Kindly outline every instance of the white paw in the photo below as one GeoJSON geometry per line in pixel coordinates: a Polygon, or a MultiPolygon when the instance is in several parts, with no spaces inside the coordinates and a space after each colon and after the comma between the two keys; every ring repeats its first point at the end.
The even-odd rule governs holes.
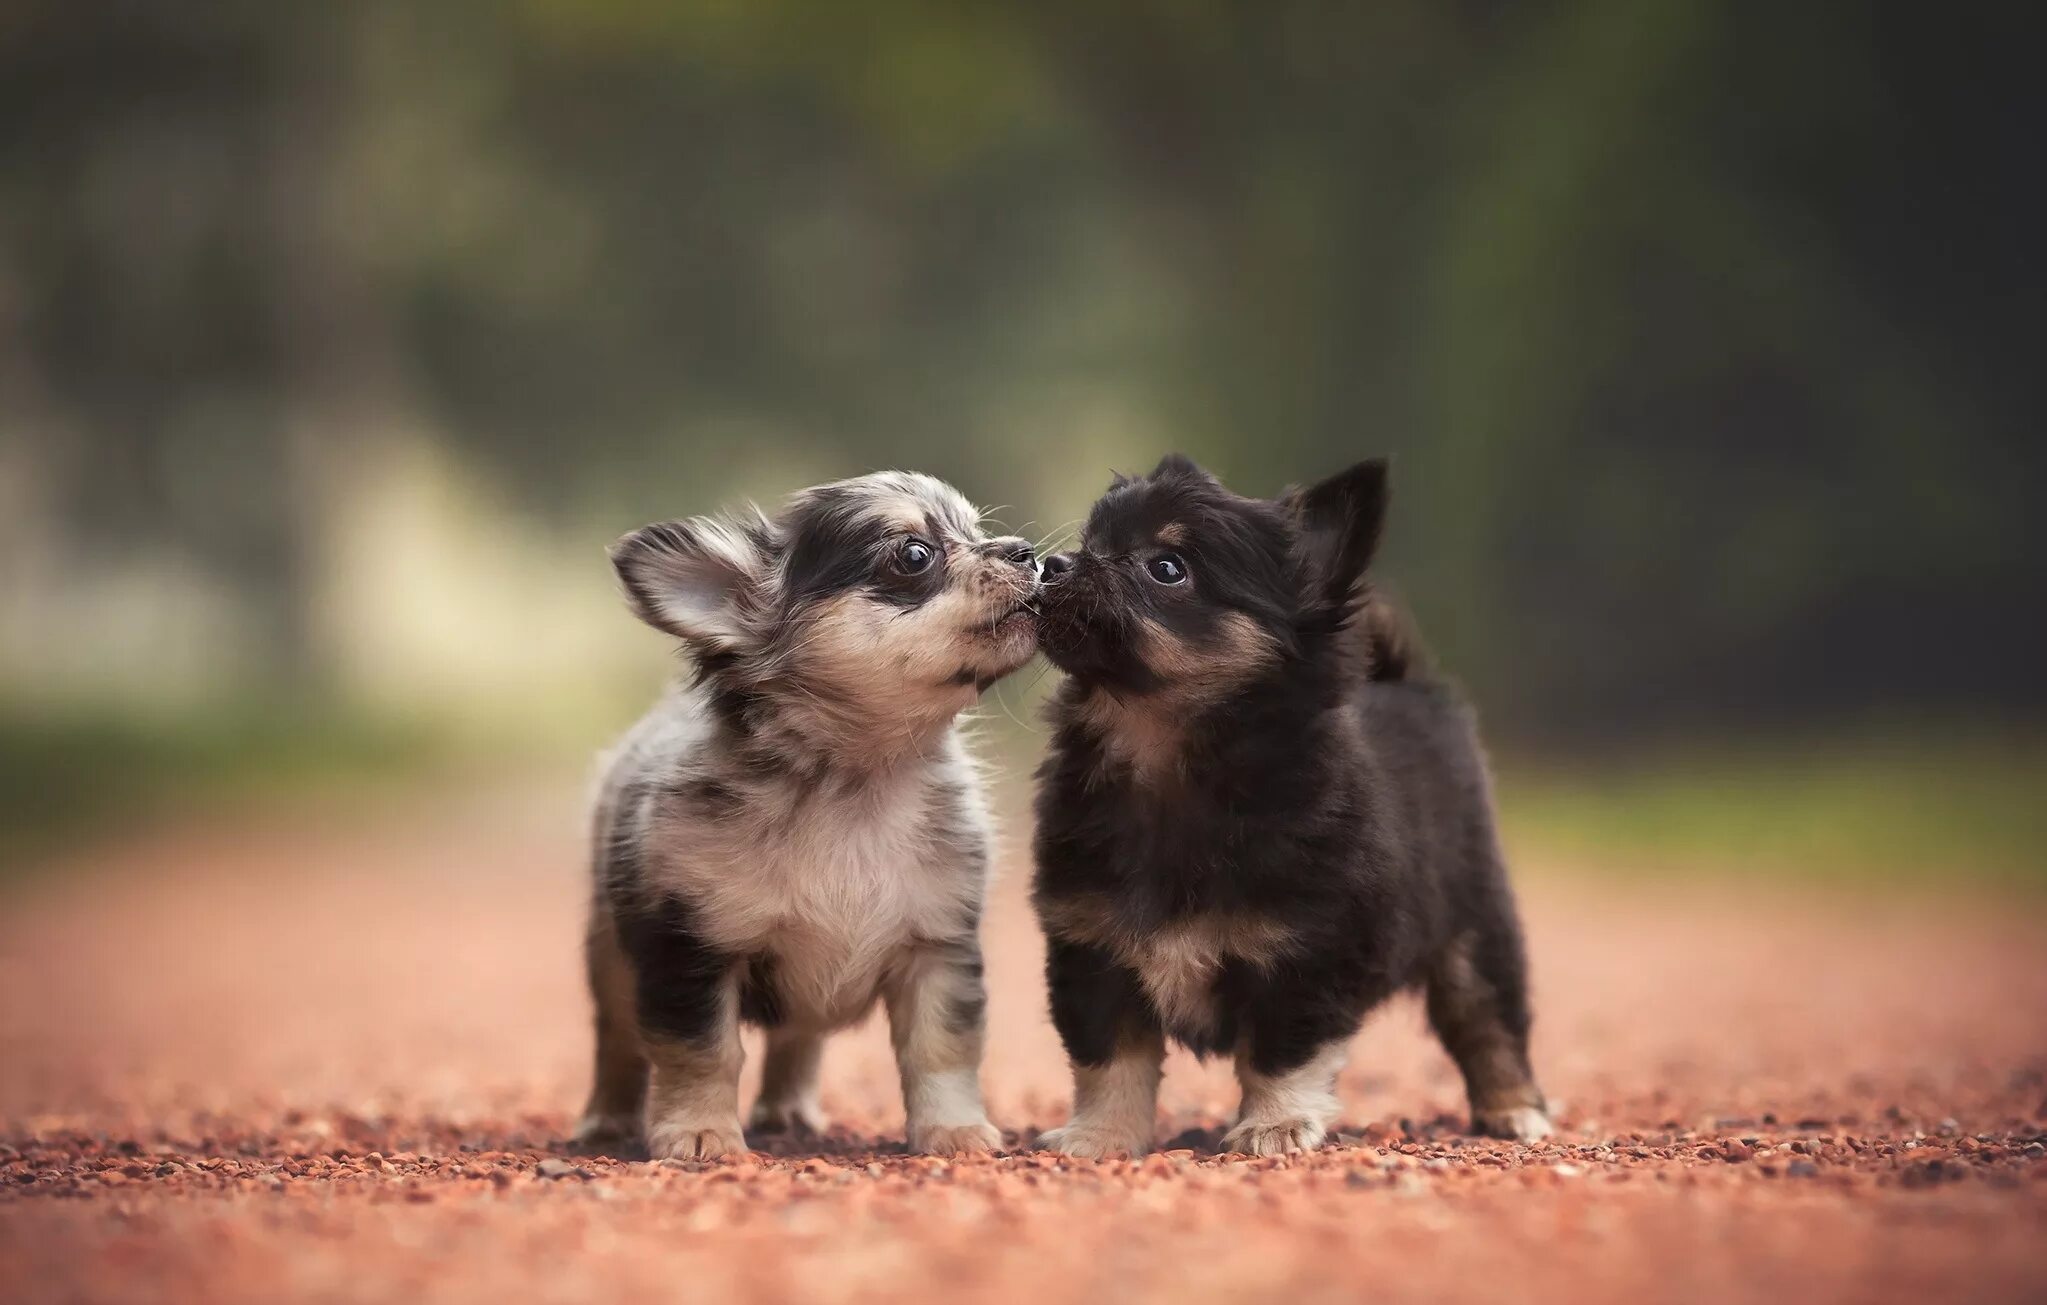
{"type": "Polygon", "coordinates": [[[964,1124],[928,1124],[912,1125],[907,1132],[910,1150],[921,1154],[953,1156],[997,1151],[1003,1146],[1001,1133],[985,1120],[964,1124]]]}
{"type": "Polygon", "coordinates": [[[1037,1148],[1080,1158],[1099,1159],[1114,1156],[1141,1156],[1150,1149],[1150,1137],[1113,1129],[1073,1123],[1041,1133],[1036,1143],[1037,1148]]]}
{"type": "Polygon", "coordinates": [[[1547,1114],[1540,1108],[1524,1106],[1474,1112],[1473,1123],[1474,1131],[1494,1137],[1525,1142],[1539,1141],[1552,1135],[1554,1128],[1547,1114]]]}
{"type": "Polygon", "coordinates": [[[802,1100],[786,1101],[761,1100],[757,1101],[750,1114],[747,1125],[749,1130],[771,1133],[787,1133],[799,1136],[821,1136],[828,1130],[829,1120],[815,1102],[802,1100]]]}
{"type": "Polygon", "coordinates": [[[1299,1118],[1268,1121],[1245,1121],[1230,1130],[1221,1141],[1224,1151],[1256,1156],[1272,1156],[1313,1149],[1321,1145],[1326,1135],[1325,1125],[1313,1120],[1299,1118]]]}
{"type": "Polygon", "coordinates": [[[744,1156],[749,1152],[736,1119],[728,1123],[705,1124],[701,1122],[675,1120],[658,1122],[648,1128],[647,1147],[651,1159],[714,1159],[744,1156]]]}

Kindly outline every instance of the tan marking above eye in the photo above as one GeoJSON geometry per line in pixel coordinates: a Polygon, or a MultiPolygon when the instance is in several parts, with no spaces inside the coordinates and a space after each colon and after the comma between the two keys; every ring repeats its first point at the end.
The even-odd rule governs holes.
{"type": "Polygon", "coordinates": [[[1157,541],[1161,544],[1177,548],[1185,547],[1188,541],[1188,534],[1185,527],[1180,522],[1172,522],[1161,528],[1157,533],[1157,541]]]}
{"type": "Polygon", "coordinates": [[[893,532],[921,537],[928,541],[934,538],[931,526],[931,516],[926,505],[917,495],[893,486],[884,486],[874,493],[866,509],[872,518],[893,532]]]}

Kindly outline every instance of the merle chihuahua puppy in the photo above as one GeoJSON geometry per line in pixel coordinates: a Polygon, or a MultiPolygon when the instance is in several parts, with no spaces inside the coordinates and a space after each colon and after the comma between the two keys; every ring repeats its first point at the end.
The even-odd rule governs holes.
{"type": "Polygon", "coordinates": [[[1268,501],[1241,497],[1177,454],[1142,479],[1117,478],[1089,515],[1080,552],[1046,559],[1039,641],[1066,677],[1053,701],[1054,742],[1038,773],[1035,904],[1047,937],[1052,1016],[1074,1067],[1075,1113],[1040,1144],[1071,1155],[1140,1154],[1151,1146],[1165,1040],[1235,1059],[1243,1100],[1226,1148],[1263,1156],[1319,1146],[1338,1109],[1335,1082],[1364,1015],[1401,988],[1424,988],[1432,1025],[1462,1071],[1477,1130],[1527,1140],[1550,1132],[1544,1101],[1531,1072],[1523,942],[1495,833],[1486,768],[1469,711],[1449,687],[1420,673],[1391,610],[1368,595],[1364,575],[1379,538],[1387,493],[1384,461],[1365,462],[1311,488],[1268,501]]]}
{"type": "Polygon", "coordinates": [[[1002,1140],[985,1116],[979,1084],[985,1002],[977,930],[989,862],[989,824],[980,783],[954,722],[980,691],[1033,655],[1037,565],[1025,540],[984,536],[977,512],[952,488],[927,476],[887,472],[801,491],[772,520],[758,513],[651,525],[620,540],[611,556],[635,613],[693,653],[696,672],[639,722],[609,760],[595,816],[593,899],[585,953],[597,1014],[595,1086],[577,1136],[589,1148],[643,1140],[654,1158],[727,1156],[745,1151],[738,1100],[742,1020],[766,1029],[761,1091],[750,1118],[753,1128],[823,1131],[817,1082],[824,1036],[885,1003],[901,1073],[911,1148],[933,1154],[991,1150],[1002,1140]]]}

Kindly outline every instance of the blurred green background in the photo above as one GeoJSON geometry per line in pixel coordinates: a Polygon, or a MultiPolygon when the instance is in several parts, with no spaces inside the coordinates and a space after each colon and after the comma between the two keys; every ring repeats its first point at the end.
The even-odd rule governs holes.
{"type": "MultiPolygon", "coordinates": [[[[1115,469],[1183,448],[1247,491],[1268,492],[1374,452],[1397,458],[1390,572],[1489,719],[1515,835],[1587,864],[1773,873],[2042,877],[2047,560],[2030,527],[2046,484],[2037,75],[2018,9],[1680,0],[961,4],[596,0],[311,4],[14,1],[0,11],[0,848],[16,866],[196,802],[459,783],[522,767],[571,773],[638,709],[670,663],[616,601],[601,545],[633,525],[887,465],[934,471],[1033,536],[1070,526],[1115,469]]],[[[1025,767],[1044,677],[1028,671],[989,706],[995,748],[1025,767]]]]}

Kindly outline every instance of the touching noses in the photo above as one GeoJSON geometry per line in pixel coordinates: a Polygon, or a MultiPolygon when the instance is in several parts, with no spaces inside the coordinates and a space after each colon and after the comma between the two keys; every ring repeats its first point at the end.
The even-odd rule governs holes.
{"type": "Polygon", "coordinates": [[[1073,556],[1068,553],[1057,553],[1044,558],[1040,568],[1042,584],[1049,585],[1058,583],[1066,578],[1071,572],[1075,565],[1073,556]]]}

